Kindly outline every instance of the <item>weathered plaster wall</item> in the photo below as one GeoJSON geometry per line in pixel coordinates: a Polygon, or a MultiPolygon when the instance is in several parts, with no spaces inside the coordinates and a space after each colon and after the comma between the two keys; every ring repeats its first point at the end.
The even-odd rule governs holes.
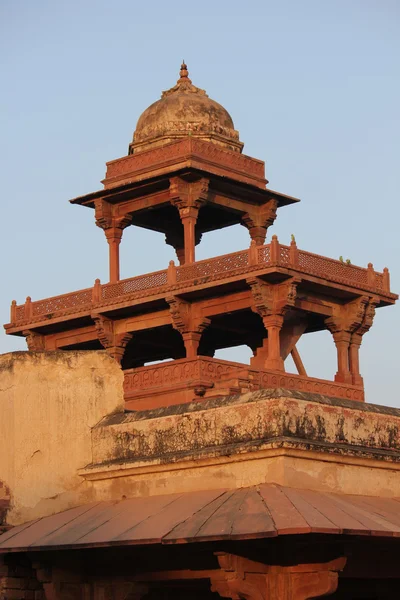
{"type": "Polygon", "coordinates": [[[16,352],[0,356],[0,480],[2,490],[9,489],[11,496],[11,506],[7,515],[7,523],[14,524],[59,511],[71,505],[79,504],[91,499],[89,486],[76,472],[91,461],[91,429],[106,415],[123,410],[123,376],[118,364],[103,351],[88,352],[16,352]]]}
{"type": "Polygon", "coordinates": [[[93,482],[97,498],[106,499],[115,497],[171,493],[204,489],[234,488],[273,482],[288,486],[353,494],[400,496],[400,410],[286,390],[263,390],[258,392],[215,400],[109,417],[93,428],[93,464],[82,471],[82,475],[93,482]]]}

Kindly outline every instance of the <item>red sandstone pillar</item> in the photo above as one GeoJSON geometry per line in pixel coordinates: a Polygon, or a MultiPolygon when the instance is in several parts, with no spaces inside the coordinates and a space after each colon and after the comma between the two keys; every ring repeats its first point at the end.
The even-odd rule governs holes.
{"type": "Polygon", "coordinates": [[[198,349],[201,337],[201,333],[193,332],[188,332],[181,334],[184,342],[186,353],[186,358],[193,359],[197,357],[198,353],[198,349]]]}
{"type": "Polygon", "coordinates": [[[362,340],[362,336],[357,334],[352,334],[350,342],[349,351],[349,362],[350,370],[352,378],[352,383],[355,385],[363,385],[363,379],[360,373],[359,364],[359,350],[362,340]]]}
{"type": "Polygon", "coordinates": [[[197,219],[198,213],[198,209],[192,208],[186,208],[181,210],[181,217],[184,230],[184,260],[185,264],[189,264],[195,262],[195,227],[197,219]]]}
{"type": "Polygon", "coordinates": [[[122,228],[112,227],[105,230],[106,237],[109,245],[109,265],[110,283],[114,283],[120,280],[120,267],[119,246],[121,241],[122,235],[122,228]]]}
{"type": "Polygon", "coordinates": [[[284,318],[280,315],[271,315],[263,318],[264,324],[268,332],[268,355],[265,364],[265,368],[270,369],[284,371],[284,362],[281,356],[280,347],[280,333],[283,323],[284,318]]]}
{"type": "Polygon", "coordinates": [[[339,331],[334,333],[333,332],[333,336],[337,350],[338,370],[335,376],[335,381],[346,383],[352,383],[352,376],[349,369],[349,352],[350,338],[351,334],[346,331],[339,331]]]}

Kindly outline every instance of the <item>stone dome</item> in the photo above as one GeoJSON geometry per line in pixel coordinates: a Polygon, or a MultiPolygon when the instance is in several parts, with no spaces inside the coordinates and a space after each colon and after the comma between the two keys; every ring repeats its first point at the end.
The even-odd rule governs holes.
{"type": "Polygon", "coordinates": [[[163,92],[161,98],[146,109],[139,118],[129,149],[130,154],[137,153],[182,139],[189,135],[224,147],[230,150],[241,152],[244,145],[239,141],[239,133],[234,129],[234,125],[231,117],[224,107],[208,97],[205,91],[194,86],[188,76],[187,64],[182,63],[180,73],[180,77],[175,86],[168,90],[163,92]]]}

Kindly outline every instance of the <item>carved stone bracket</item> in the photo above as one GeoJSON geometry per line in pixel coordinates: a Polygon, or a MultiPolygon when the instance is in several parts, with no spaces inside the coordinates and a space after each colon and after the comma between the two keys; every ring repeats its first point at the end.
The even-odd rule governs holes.
{"type": "Polygon", "coordinates": [[[208,198],[209,179],[203,178],[193,182],[189,182],[179,177],[172,177],[170,180],[170,200],[173,205],[177,207],[180,213],[184,209],[193,208],[198,210],[204,205],[208,198]]]}
{"type": "Polygon", "coordinates": [[[115,324],[112,320],[100,315],[93,316],[98,338],[101,343],[109,355],[115,359],[119,363],[121,363],[127,343],[132,339],[132,334],[127,332],[119,333],[115,333],[115,324]]]}
{"type": "Polygon", "coordinates": [[[246,280],[251,289],[253,300],[252,310],[264,318],[272,316],[283,316],[288,309],[294,306],[296,300],[298,280],[292,279],[280,284],[270,284],[260,279],[255,277],[246,280]]]}
{"type": "Polygon", "coordinates": [[[25,330],[21,333],[25,336],[29,352],[30,351],[45,351],[45,336],[31,330],[25,330]]]}
{"type": "Polygon", "coordinates": [[[186,181],[179,177],[172,177],[170,180],[170,201],[178,210],[183,227],[184,239],[184,252],[176,252],[181,264],[194,262],[195,258],[195,245],[200,241],[200,237],[196,233],[195,228],[198,216],[199,209],[207,202],[208,198],[209,179],[203,178],[193,182],[186,181]]]}
{"type": "Polygon", "coordinates": [[[280,284],[271,285],[258,278],[248,278],[247,282],[251,289],[253,300],[252,310],[261,316],[265,327],[268,333],[268,343],[263,343],[263,347],[255,354],[255,365],[280,371],[284,371],[284,362],[282,355],[280,344],[280,333],[283,325],[285,312],[295,304],[298,280],[292,279],[280,284]]]}
{"type": "Polygon", "coordinates": [[[119,247],[124,229],[132,223],[132,216],[128,214],[121,216],[114,215],[112,205],[102,199],[97,199],[95,202],[95,218],[97,226],[104,230],[109,247],[109,256],[110,282],[114,282],[118,281],[120,276],[119,255],[119,247]]]}
{"type": "Polygon", "coordinates": [[[326,327],[332,334],[337,349],[338,357],[338,370],[335,376],[336,381],[351,383],[358,385],[362,385],[363,381],[359,371],[359,349],[362,340],[362,336],[369,330],[372,325],[375,313],[375,309],[379,302],[378,298],[365,296],[360,296],[359,298],[345,305],[335,307],[333,315],[325,320],[326,327]]]}
{"type": "Polygon", "coordinates": [[[277,211],[278,203],[276,199],[272,199],[262,206],[256,207],[253,208],[243,215],[242,220],[242,225],[246,227],[249,231],[251,239],[255,241],[257,245],[263,245],[265,241],[267,231],[269,227],[273,225],[277,215],[277,211]]]}
{"type": "Polygon", "coordinates": [[[226,553],[217,553],[218,560],[221,568],[221,574],[211,579],[211,589],[222,596],[234,600],[244,599],[249,600],[306,600],[332,594],[338,589],[338,572],[344,568],[347,559],[341,558],[326,563],[314,564],[302,564],[289,567],[280,567],[270,566],[226,553]]]}
{"type": "Polygon", "coordinates": [[[169,305],[173,328],[181,333],[185,346],[187,358],[195,358],[196,356],[202,333],[206,327],[210,325],[211,321],[209,318],[200,316],[200,317],[193,315],[193,310],[191,304],[176,296],[170,296],[165,299],[169,305]]]}
{"type": "Polygon", "coordinates": [[[105,231],[113,228],[121,230],[121,231],[131,224],[133,218],[129,214],[121,216],[117,216],[113,214],[113,206],[106,201],[100,198],[95,200],[95,217],[96,225],[105,231]]]}

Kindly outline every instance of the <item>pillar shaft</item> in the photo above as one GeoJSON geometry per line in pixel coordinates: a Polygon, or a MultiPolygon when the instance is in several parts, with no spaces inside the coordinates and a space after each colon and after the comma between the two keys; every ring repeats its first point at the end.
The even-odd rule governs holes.
{"type": "Polygon", "coordinates": [[[195,262],[195,227],[197,219],[197,215],[190,214],[186,216],[182,217],[182,221],[184,229],[184,260],[185,264],[189,264],[195,262]]]}
{"type": "Polygon", "coordinates": [[[350,372],[349,365],[349,353],[350,337],[350,333],[345,331],[341,331],[333,334],[334,341],[337,349],[338,370],[335,376],[335,381],[346,383],[352,383],[352,376],[350,372]]]}
{"type": "Polygon", "coordinates": [[[283,316],[278,315],[264,317],[263,320],[264,324],[268,332],[268,355],[265,364],[265,368],[270,369],[284,371],[284,362],[281,356],[280,345],[280,333],[283,323],[283,316]]]}
{"type": "Polygon", "coordinates": [[[363,379],[360,373],[359,362],[359,351],[361,343],[361,336],[356,334],[352,334],[349,349],[349,364],[352,380],[353,385],[363,385],[363,379]]]}
{"type": "Polygon", "coordinates": [[[109,243],[109,273],[110,283],[114,283],[120,280],[120,261],[119,248],[121,240],[122,234],[122,229],[114,227],[105,230],[108,245],[109,243]]]}
{"type": "Polygon", "coordinates": [[[201,333],[195,332],[187,332],[182,334],[186,352],[186,358],[193,359],[197,357],[198,353],[198,349],[201,337],[201,333]]]}

